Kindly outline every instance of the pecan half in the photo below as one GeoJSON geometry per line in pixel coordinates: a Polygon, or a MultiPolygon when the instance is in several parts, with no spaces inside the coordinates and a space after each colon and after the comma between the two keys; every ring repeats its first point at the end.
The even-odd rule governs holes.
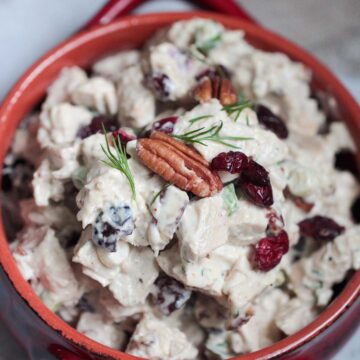
{"type": "Polygon", "coordinates": [[[222,105],[230,105],[236,103],[237,99],[236,93],[229,79],[224,78],[217,76],[211,77],[205,76],[207,77],[202,78],[195,88],[194,91],[194,96],[196,100],[202,103],[207,101],[213,98],[218,98],[222,105]]]}
{"type": "Polygon", "coordinates": [[[140,159],[147,167],[167,181],[172,183],[186,191],[190,191],[194,194],[200,197],[206,197],[211,196],[218,192],[222,189],[222,183],[218,175],[210,170],[208,162],[198,153],[183,143],[169,136],[164,133],[155,131],[151,134],[150,138],[143,138],[138,140],[137,147],[137,153],[140,159]]]}

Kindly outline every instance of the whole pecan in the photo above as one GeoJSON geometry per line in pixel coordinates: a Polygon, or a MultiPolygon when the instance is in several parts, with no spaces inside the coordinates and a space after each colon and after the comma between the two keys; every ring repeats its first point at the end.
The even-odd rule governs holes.
{"type": "Polygon", "coordinates": [[[222,183],[218,175],[210,170],[208,162],[198,153],[183,143],[169,136],[162,132],[154,131],[149,138],[143,138],[138,140],[137,147],[137,153],[140,159],[147,167],[167,181],[174,184],[185,191],[190,191],[194,194],[200,197],[206,197],[211,196],[218,192],[222,189],[222,183]]]}
{"type": "Polygon", "coordinates": [[[222,105],[230,105],[236,103],[237,99],[236,93],[229,79],[223,78],[218,76],[210,77],[207,76],[202,78],[196,86],[194,90],[194,96],[196,100],[202,103],[207,101],[213,98],[217,98],[222,105]]]}

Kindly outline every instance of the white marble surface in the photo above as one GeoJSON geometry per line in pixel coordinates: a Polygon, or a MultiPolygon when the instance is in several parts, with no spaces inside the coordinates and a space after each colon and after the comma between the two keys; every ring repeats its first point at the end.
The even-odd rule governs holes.
{"type": "MultiPolygon", "coordinates": [[[[360,101],[360,0],[239,0],[258,20],[263,25],[295,41],[315,54],[336,73],[360,101]]],[[[47,50],[79,29],[106,1],[102,0],[0,0],[0,42],[1,46],[0,59],[0,99],[2,99],[17,79],[27,67],[47,50]]],[[[4,326],[0,324],[0,360],[22,360],[27,358],[4,326]]],[[[173,10],[192,10],[192,5],[183,1],[155,0],[141,6],[136,12],[143,12],[173,10]]],[[[351,360],[360,359],[360,328],[345,347],[334,359],[338,360],[351,360]]]]}

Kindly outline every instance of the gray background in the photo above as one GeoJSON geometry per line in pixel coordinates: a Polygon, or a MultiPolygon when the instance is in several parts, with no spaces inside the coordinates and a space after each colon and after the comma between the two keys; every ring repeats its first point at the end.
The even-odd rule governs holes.
{"type": "MultiPolygon", "coordinates": [[[[360,101],[360,0],[239,0],[254,16],[263,25],[293,40],[315,54],[335,72],[352,92],[356,98],[360,101]]],[[[0,57],[0,100],[4,97],[16,80],[28,66],[46,51],[79,29],[107,0],[0,0],[0,42],[1,46],[0,57]]],[[[26,358],[18,345],[5,327],[0,321],[0,360],[20,360],[26,358]]],[[[136,12],[150,12],[172,10],[190,10],[195,7],[186,2],[178,0],[173,1],[159,0],[154,0],[140,7],[136,12]]],[[[360,328],[341,352],[336,356],[336,360],[360,359],[360,328]]]]}

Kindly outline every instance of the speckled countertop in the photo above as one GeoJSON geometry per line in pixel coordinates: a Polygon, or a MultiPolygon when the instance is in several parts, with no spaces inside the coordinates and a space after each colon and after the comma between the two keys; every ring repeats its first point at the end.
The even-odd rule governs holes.
{"type": "MultiPolygon", "coordinates": [[[[239,0],[254,16],[262,24],[296,42],[312,52],[331,68],[340,78],[360,102],[360,0],[239,0]]],[[[104,4],[107,0],[64,0],[60,1],[38,0],[0,0],[0,41],[1,47],[0,66],[1,70],[0,95],[0,101],[16,80],[28,66],[47,50],[76,31],[104,4]]],[[[24,360],[28,359],[7,329],[0,323],[0,360],[24,360]]],[[[154,0],[141,6],[136,12],[150,12],[170,10],[192,10],[193,6],[183,1],[154,0]]],[[[351,360],[360,359],[360,328],[343,349],[334,359],[338,360],[351,360]]]]}

